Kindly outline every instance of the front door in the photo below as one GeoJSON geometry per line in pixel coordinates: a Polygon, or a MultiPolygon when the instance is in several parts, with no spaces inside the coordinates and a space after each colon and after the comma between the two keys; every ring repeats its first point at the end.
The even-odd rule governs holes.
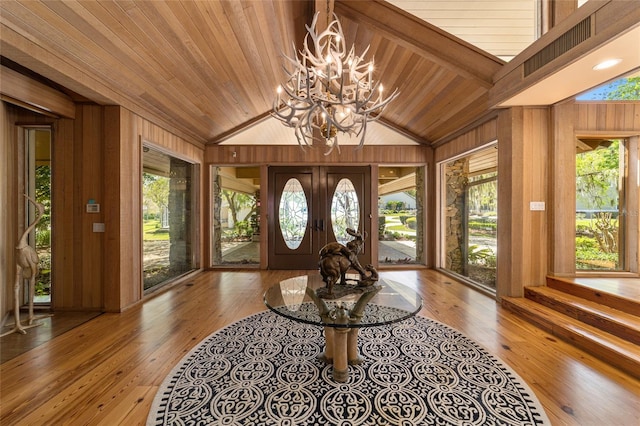
{"type": "MultiPolygon", "coordinates": [[[[296,167],[269,167],[269,198],[268,214],[269,246],[268,263],[270,269],[317,269],[320,249],[329,242],[337,241],[344,244],[354,238],[346,233],[347,227],[371,235],[370,167],[298,166],[296,167]]],[[[367,246],[371,240],[367,237],[359,259],[362,266],[371,263],[371,253],[367,246]]]]}

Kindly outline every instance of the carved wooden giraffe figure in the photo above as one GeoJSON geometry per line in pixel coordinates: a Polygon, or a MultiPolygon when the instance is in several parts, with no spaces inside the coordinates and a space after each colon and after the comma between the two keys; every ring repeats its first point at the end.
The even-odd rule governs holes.
{"type": "Polygon", "coordinates": [[[25,194],[26,198],[38,208],[38,215],[35,221],[25,230],[16,247],[16,270],[14,288],[14,310],[15,324],[12,330],[2,334],[4,335],[16,332],[26,334],[25,328],[20,321],[20,284],[24,278],[29,279],[29,304],[28,325],[31,326],[34,318],[34,311],[35,281],[39,271],[38,265],[39,258],[35,249],[28,244],[28,235],[35,227],[41,219],[44,212],[44,206],[25,194]]]}

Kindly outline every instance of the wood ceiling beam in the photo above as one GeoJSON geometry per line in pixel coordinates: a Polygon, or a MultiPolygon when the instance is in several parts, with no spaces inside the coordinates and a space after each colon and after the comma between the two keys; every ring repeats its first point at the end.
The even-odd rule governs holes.
{"type": "Polygon", "coordinates": [[[41,112],[71,118],[75,118],[75,105],[71,98],[67,95],[4,66],[0,66],[0,92],[5,96],[23,103],[26,108],[41,112]]]}
{"type": "Polygon", "coordinates": [[[384,36],[415,53],[466,78],[474,80],[483,87],[490,88],[493,84],[493,75],[503,66],[505,62],[446,32],[408,13],[385,1],[378,0],[366,1],[343,1],[335,1],[335,11],[338,15],[359,23],[366,23],[384,36]]]}
{"type": "Polygon", "coordinates": [[[313,16],[315,16],[315,13],[319,13],[317,24],[317,29],[318,33],[324,31],[327,27],[327,23],[332,20],[334,11],[334,0],[314,0],[314,11],[313,16]]]}

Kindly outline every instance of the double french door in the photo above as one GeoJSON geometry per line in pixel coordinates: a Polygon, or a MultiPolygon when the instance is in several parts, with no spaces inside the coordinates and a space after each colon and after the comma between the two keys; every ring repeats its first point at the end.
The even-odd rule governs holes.
{"type": "MultiPolygon", "coordinates": [[[[268,263],[270,269],[317,269],[320,249],[329,242],[336,241],[344,244],[354,238],[346,233],[346,229],[350,228],[371,235],[371,172],[369,167],[307,166],[294,167],[269,167],[269,198],[268,214],[269,246],[268,263]]],[[[365,246],[359,258],[361,264],[365,265],[371,263],[370,238],[365,238],[365,246]]]]}

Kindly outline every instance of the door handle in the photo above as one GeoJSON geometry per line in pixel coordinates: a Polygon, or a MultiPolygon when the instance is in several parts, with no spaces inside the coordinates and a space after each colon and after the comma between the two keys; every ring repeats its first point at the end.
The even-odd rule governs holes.
{"type": "Polygon", "coordinates": [[[315,221],[314,219],[314,227],[316,231],[324,231],[324,220],[320,219],[316,219],[315,221]]]}

